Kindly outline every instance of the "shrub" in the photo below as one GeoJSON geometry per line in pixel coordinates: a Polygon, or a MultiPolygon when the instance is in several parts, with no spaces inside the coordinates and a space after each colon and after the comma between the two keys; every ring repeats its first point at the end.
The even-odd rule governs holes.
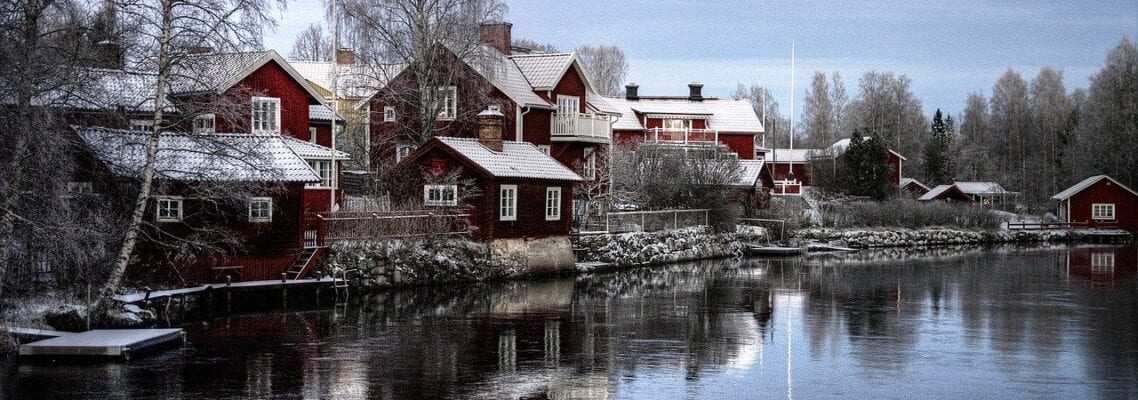
{"type": "Polygon", "coordinates": [[[987,209],[966,205],[951,204],[942,202],[922,202],[906,199],[900,199],[881,202],[862,201],[842,204],[824,204],[819,207],[822,215],[822,225],[826,227],[841,228],[870,227],[901,227],[914,229],[932,226],[938,226],[962,228],[996,229],[1000,226],[1001,218],[987,209]]]}

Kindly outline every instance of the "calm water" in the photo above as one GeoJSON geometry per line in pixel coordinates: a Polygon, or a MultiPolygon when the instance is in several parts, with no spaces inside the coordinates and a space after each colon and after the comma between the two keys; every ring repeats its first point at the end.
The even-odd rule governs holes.
{"type": "Polygon", "coordinates": [[[689,399],[778,398],[1138,398],[1138,286],[1135,281],[1136,246],[1122,247],[1081,247],[1046,249],[940,249],[933,253],[863,252],[847,256],[817,256],[779,260],[716,261],[543,281],[396,292],[353,299],[350,303],[318,309],[234,316],[187,325],[189,345],[128,363],[81,365],[23,364],[5,369],[0,398],[158,398],[422,398],[689,399]]]}

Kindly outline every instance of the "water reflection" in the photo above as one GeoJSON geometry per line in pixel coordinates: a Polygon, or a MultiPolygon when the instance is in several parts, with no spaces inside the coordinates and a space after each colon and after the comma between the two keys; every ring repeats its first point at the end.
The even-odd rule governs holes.
{"type": "Polygon", "coordinates": [[[954,398],[1029,397],[1123,398],[1138,396],[1138,287],[1135,283],[1136,247],[1130,246],[947,248],[914,252],[887,251],[771,260],[723,260],[534,282],[515,282],[382,293],[319,310],[234,316],[187,325],[190,347],[127,364],[81,365],[22,365],[4,377],[3,398],[522,398],[587,399],[675,397],[707,398],[932,397],[954,398]]]}

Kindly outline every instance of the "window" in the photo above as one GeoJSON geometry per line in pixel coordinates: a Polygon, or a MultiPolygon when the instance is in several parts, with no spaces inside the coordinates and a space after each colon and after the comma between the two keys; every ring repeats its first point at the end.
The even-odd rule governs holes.
{"type": "Polygon", "coordinates": [[[254,197],[249,199],[249,222],[271,222],[272,218],[272,199],[268,197],[254,197]]]}
{"type": "Polygon", "coordinates": [[[664,119],[663,122],[663,128],[670,130],[686,130],[691,129],[692,121],[688,119],[664,119]]]}
{"type": "Polygon", "coordinates": [[[546,193],[545,214],[545,219],[548,221],[560,220],[561,214],[561,187],[547,187],[546,193]]]}
{"type": "Polygon", "coordinates": [[[157,205],[156,216],[157,222],[177,222],[182,220],[183,216],[183,209],[182,211],[183,202],[181,198],[171,197],[160,197],[156,198],[157,205]]]}
{"type": "Polygon", "coordinates": [[[279,132],[280,120],[280,99],[268,97],[253,97],[252,102],[251,129],[253,133],[274,133],[279,132]]]}
{"type": "Polygon", "coordinates": [[[456,195],[457,189],[456,185],[450,184],[452,185],[424,185],[424,206],[456,206],[457,204],[456,195]]]}
{"type": "Polygon", "coordinates": [[[215,115],[211,113],[205,114],[196,115],[193,120],[193,133],[215,133],[215,115]]]}
{"type": "Polygon", "coordinates": [[[1091,268],[1092,272],[1110,272],[1114,270],[1115,264],[1115,254],[1108,252],[1091,252],[1091,268]]]}
{"type": "Polygon", "coordinates": [[[316,160],[308,160],[309,164],[313,169],[321,178],[321,182],[317,183],[310,183],[306,185],[309,187],[324,187],[328,188],[333,187],[332,176],[331,163],[330,161],[316,160]]]}
{"type": "Polygon", "coordinates": [[[73,182],[67,182],[67,192],[70,193],[80,194],[85,193],[93,193],[93,187],[92,182],[73,182]]]}
{"type": "Polygon", "coordinates": [[[153,120],[145,120],[131,119],[129,125],[129,129],[135,131],[152,131],[154,126],[153,120]]]}
{"type": "Polygon", "coordinates": [[[455,120],[457,104],[457,91],[455,86],[443,86],[435,88],[434,97],[434,109],[437,110],[436,120],[455,120]]]}
{"type": "Polygon", "coordinates": [[[318,129],[315,127],[309,127],[309,135],[310,133],[309,142],[312,143],[316,143],[317,141],[318,133],[318,129]]]}
{"type": "Polygon", "coordinates": [[[547,155],[551,155],[551,145],[537,145],[538,149],[540,150],[547,155]]]}
{"type": "Polygon", "coordinates": [[[499,198],[500,202],[500,221],[516,221],[517,217],[517,185],[501,185],[499,198]]]}
{"type": "Polygon", "coordinates": [[[396,114],[394,106],[385,106],[383,109],[383,122],[394,122],[396,119],[396,114]]]}
{"type": "Polygon", "coordinates": [[[413,150],[413,146],[409,144],[398,144],[396,151],[396,163],[407,157],[413,150]]]}
{"type": "Polygon", "coordinates": [[[594,149],[590,147],[585,149],[585,153],[586,153],[583,171],[584,175],[584,179],[589,180],[594,180],[596,177],[596,153],[594,149]]]}
{"type": "Polygon", "coordinates": [[[1112,203],[1096,203],[1092,205],[1092,218],[1098,220],[1111,220],[1115,219],[1115,205],[1112,203]]]}

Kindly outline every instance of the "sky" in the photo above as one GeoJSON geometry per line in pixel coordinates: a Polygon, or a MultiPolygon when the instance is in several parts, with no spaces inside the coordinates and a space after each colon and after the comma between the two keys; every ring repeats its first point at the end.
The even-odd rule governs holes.
{"type": "MultiPolygon", "coordinates": [[[[738,83],[768,86],[785,116],[790,114],[792,70],[794,78],[795,114],[799,115],[813,72],[840,73],[851,99],[857,96],[860,77],[871,70],[908,76],[912,90],[929,116],[938,108],[951,115],[962,113],[968,93],[991,94],[991,88],[1006,70],[1015,68],[1028,83],[1046,66],[1063,71],[1067,90],[1089,86],[1089,77],[1101,68],[1108,52],[1125,37],[1138,38],[1138,0],[1064,1],[1047,0],[1033,1],[875,1],[765,0],[705,1],[593,0],[528,1],[506,0],[513,37],[551,44],[565,52],[582,45],[614,44],[624,51],[629,67],[626,82],[638,83],[640,95],[686,95],[688,82],[702,82],[704,96],[731,97],[738,83]],[[790,61],[794,46],[794,67],[790,61]]],[[[265,46],[286,56],[297,34],[311,23],[323,23],[322,0],[293,0],[280,16],[277,31],[265,34],[265,46]]]]}

